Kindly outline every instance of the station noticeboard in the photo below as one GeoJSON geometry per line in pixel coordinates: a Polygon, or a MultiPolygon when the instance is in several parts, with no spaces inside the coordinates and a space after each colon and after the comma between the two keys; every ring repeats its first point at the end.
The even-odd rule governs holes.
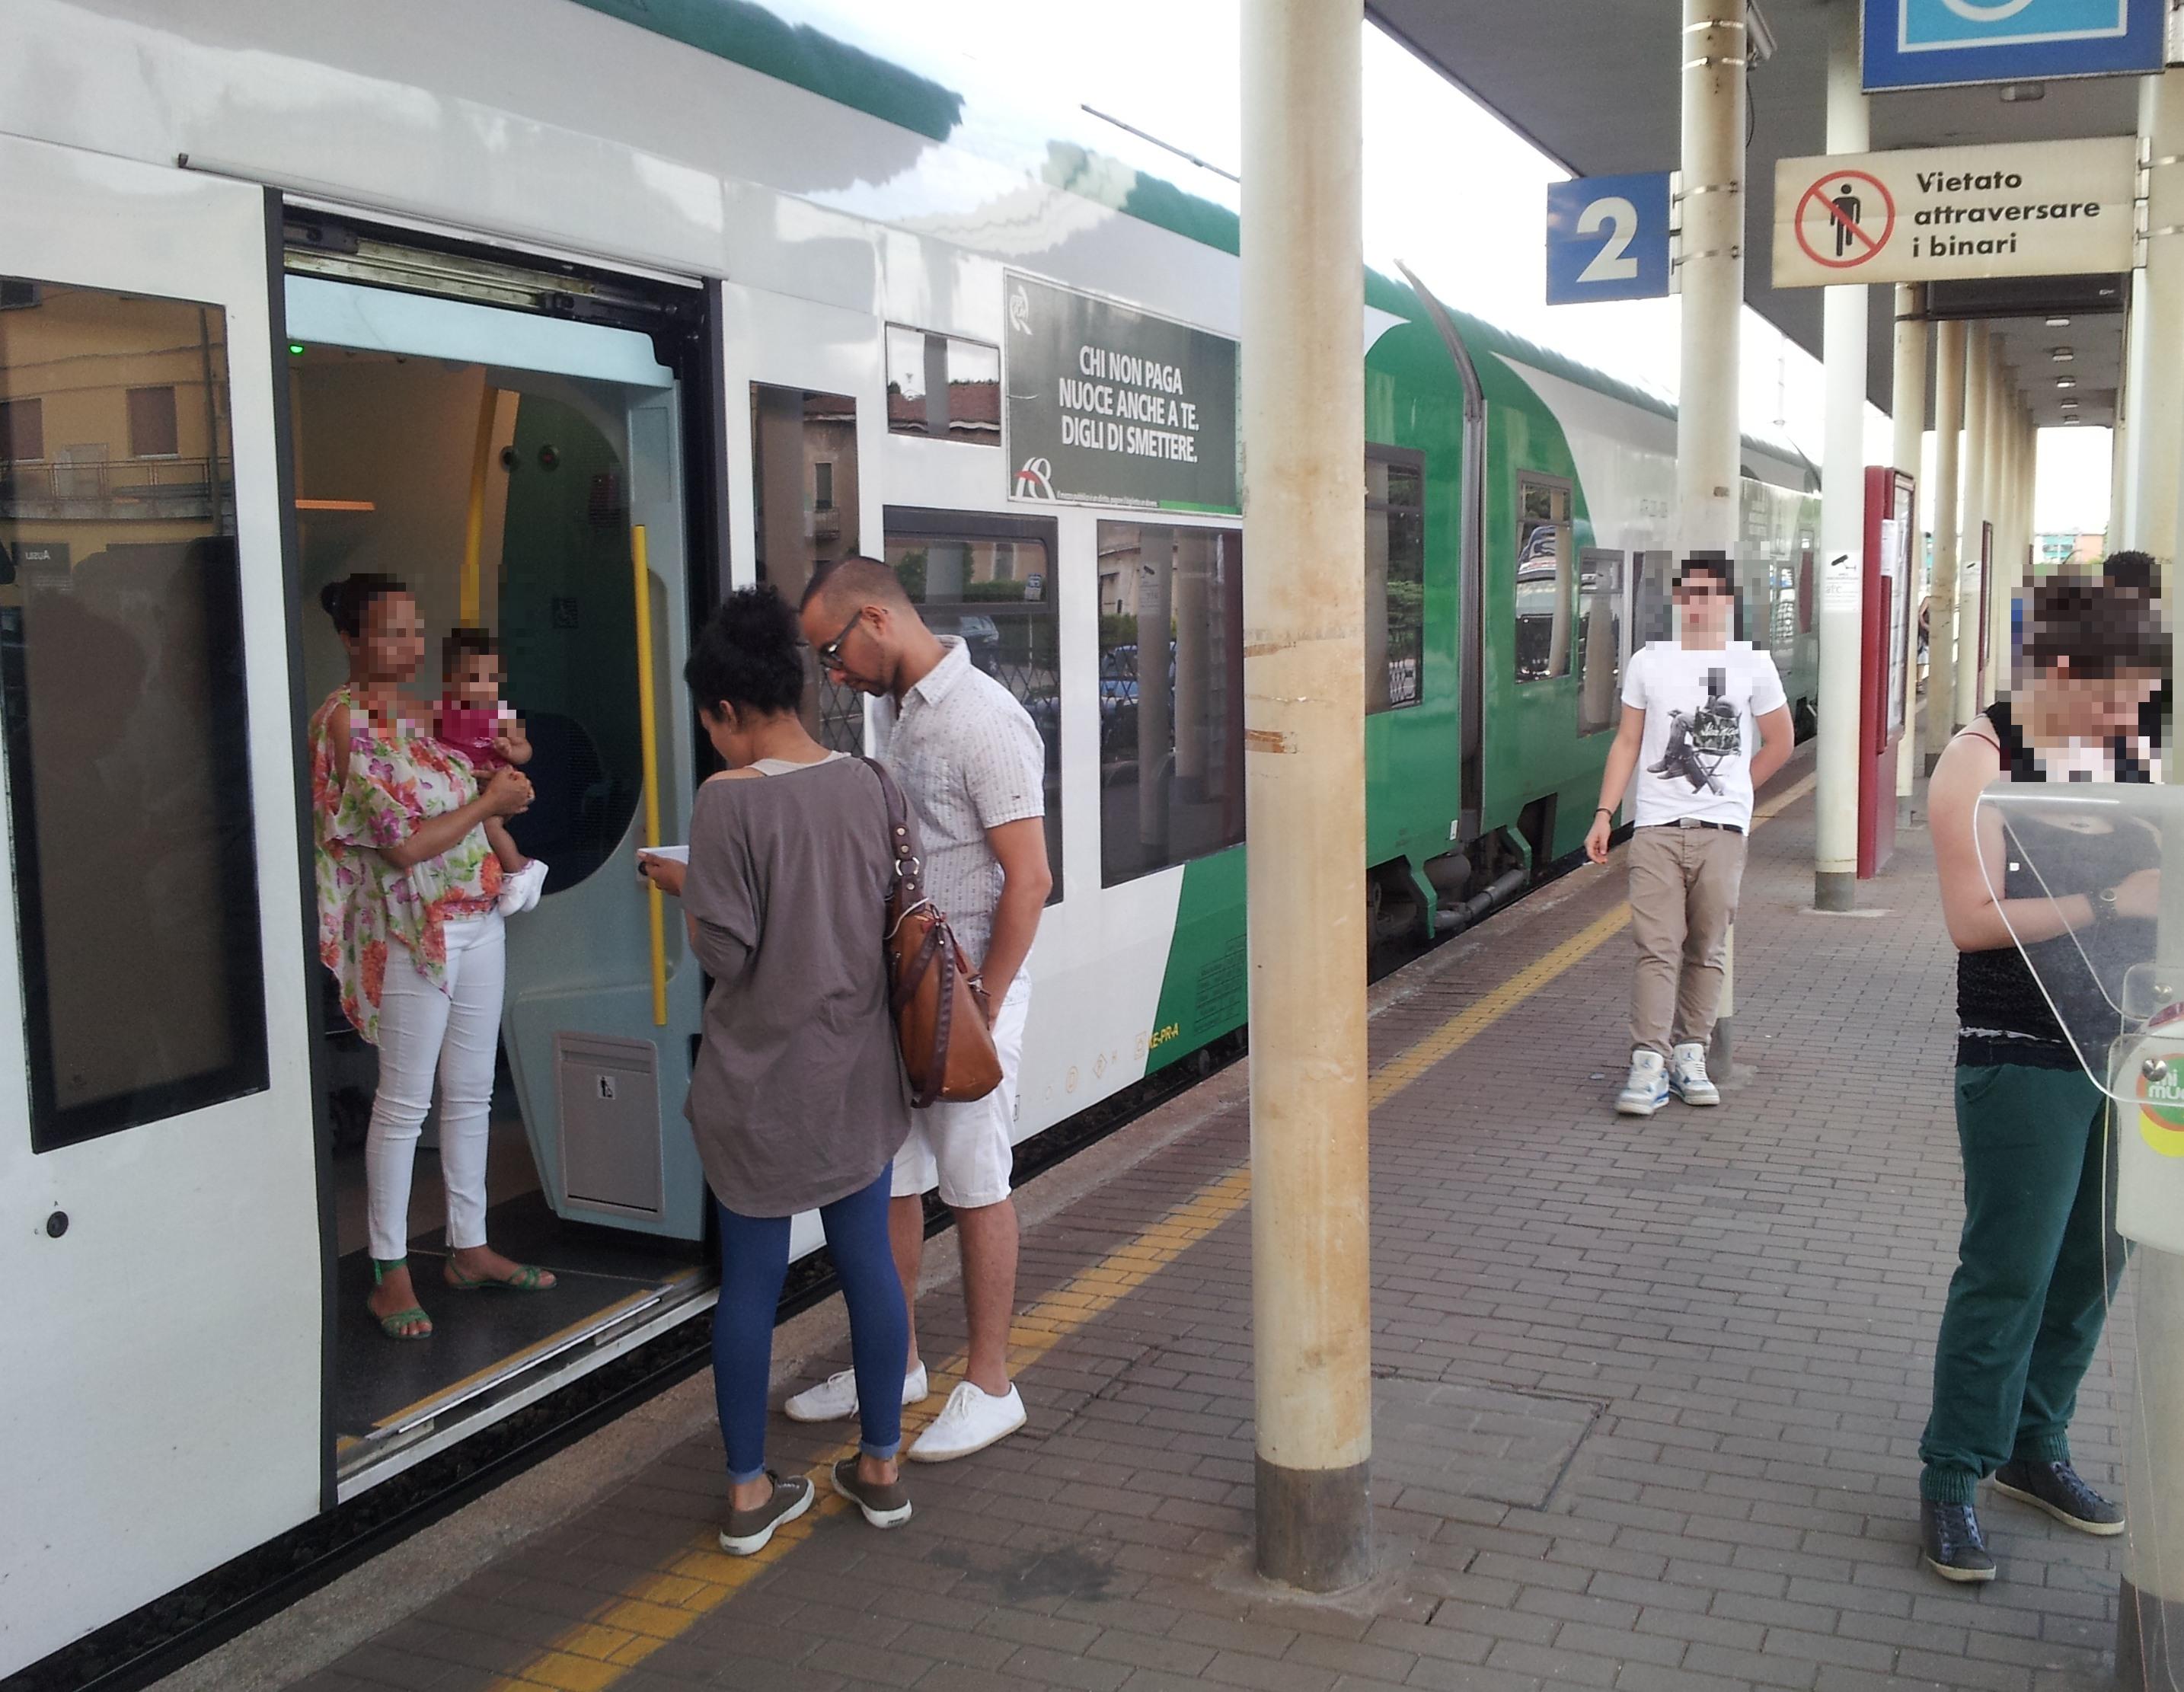
{"type": "Polygon", "coordinates": [[[2133,264],[2137,142],[2122,136],[1970,147],[1918,149],[1784,159],[1776,164],[1773,286],[1783,287],[2120,272],[2133,264]]]}
{"type": "Polygon", "coordinates": [[[2167,0],[1862,0],[1863,84],[1868,92],[1968,84],[2045,81],[2086,76],[2159,73],[2163,69],[2167,0]]]}
{"type": "Polygon", "coordinates": [[[1238,347],[1228,338],[1011,271],[1006,276],[1004,446],[1013,498],[1230,514],[1241,510],[1238,462],[1238,347]]]}
{"type": "Polygon", "coordinates": [[[1663,298],[1670,292],[1671,178],[1669,172],[1573,179],[1549,184],[1546,190],[1546,304],[1663,298]]]}

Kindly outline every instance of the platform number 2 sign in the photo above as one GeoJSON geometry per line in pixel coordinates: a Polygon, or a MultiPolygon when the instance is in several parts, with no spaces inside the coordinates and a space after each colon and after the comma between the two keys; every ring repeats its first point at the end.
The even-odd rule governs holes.
{"type": "Polygon", "coordinates": [[[1669,292],[1669,179],[1667,172],[1583,179],[1548,185],[1546,300],[1549,304],[1663,297],[1669,292]]]}

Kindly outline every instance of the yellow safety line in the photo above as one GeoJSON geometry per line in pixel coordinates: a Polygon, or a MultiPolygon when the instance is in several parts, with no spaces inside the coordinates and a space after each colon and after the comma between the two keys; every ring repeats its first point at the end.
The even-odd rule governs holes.
{"type": "MultiPolygon", "coordinates": [[[[637,657],[639,693],[639,716],[646,847],[656,848],[660,844],[660,791],[649,559],[646,527],[639,523],[632,528],[632,548],[635,599],[637,657]]],[[[666,1027],[668,1018],[663,890],[655,883],[647,883],[653,1019],[655,1027],[666,1027]]]]}
{"type": "Polygon", "coordinates": [[[465,552],[460,583],[460,621],[467,626],[479,624],[482,614],[481,559],[485,494],[497,409],[498,391],[488,384],[483,388],[475,442],[465,533],[465,552]]]}
{"type": "MultiPolygon", "coordinates": [[[[642,1577],[495,1686],[494,1692],[601,1692],[740,1591],[811,1534],[820,1517],[843,1513],[850,1506],[831,1490],[831,1465],[858,1449],[853,1440],[837,1447],[806,1472],[819,1495],[805,1516],[778,1529],[761,1552],[743,1558],[716,1550],[714,1533],[705,1531],[653,1573],[642,1577]]],[[[1009,1359],[1012,1374],[1026,1372],[1070,1335],[1128,1296],[1196,1243],[1245,1208],[1251,1187],[1248,1165],[1213,1181],[1128,1241],[1019,1315],[1012,1324],[1009,1359]]],[[[1371,1103],[1383,1105],[1557,977],[1583,960],[1628,924],[1628,910],[1602,917],[1384,1065],[1371,1084],[1371,1103]]],[[[1754,829],[1813,788],[1809,775],[1755,810],[1754,829]]],[[[959,1354],[933,1373],[934,1399],[944,1403],[944,1383],[959,1376],[967,1360],[959,1354]]],[[[905,1414],[903,1433],[906,1445],[933,1413],[912,1411],[905,1414]]]]}

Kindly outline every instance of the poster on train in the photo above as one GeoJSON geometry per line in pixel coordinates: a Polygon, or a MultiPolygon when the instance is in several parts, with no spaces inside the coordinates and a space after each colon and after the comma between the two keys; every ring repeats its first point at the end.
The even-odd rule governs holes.
{"type": "Polygon", "coordinates": [[[1013,498],[1229,514],[1240,510],[1238,459],[1238,348],[1233,340],[1012,271],[1006,275],[1004,348],[1005,445],[1013,498]]]}

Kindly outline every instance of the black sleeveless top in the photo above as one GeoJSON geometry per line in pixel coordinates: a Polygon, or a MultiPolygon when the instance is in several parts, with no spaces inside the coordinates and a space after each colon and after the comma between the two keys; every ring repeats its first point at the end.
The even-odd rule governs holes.
{"type": "MultiPolygon", "coordinates": [[[[2109,1000],[2131,961],[2151,956],[2150,923],[2120,917],[2105,924],[2034,943],[2028,949],[2039,966],[2039,979],[2018,945],[1958,955],[1958,1066],[2011,1065],[2074,1070],[2080,1061],[2041,984],[2043,979],[2080,1030],[2097,1030],[2115,1016],[2109,1000]]],[[[2159,842],[2139,823],[2123,822],[2110,833],[2093,836],[2021,815],[2005,830],[2004,898],[2033,899],[2096,893],[2159,862],[2159,842]],[[2054,838],[2070,833],[2067,849],[2054,838]]],[[[2000,743],[2005,771],[2013,783],[2042,783],[2047,779],[2013,720],[2008,700],[1997,700],[1984,715],[2000,743]]],[[[2145,771],[2120,764],[2117,781],[2145,782],[2145,771]]]]}

